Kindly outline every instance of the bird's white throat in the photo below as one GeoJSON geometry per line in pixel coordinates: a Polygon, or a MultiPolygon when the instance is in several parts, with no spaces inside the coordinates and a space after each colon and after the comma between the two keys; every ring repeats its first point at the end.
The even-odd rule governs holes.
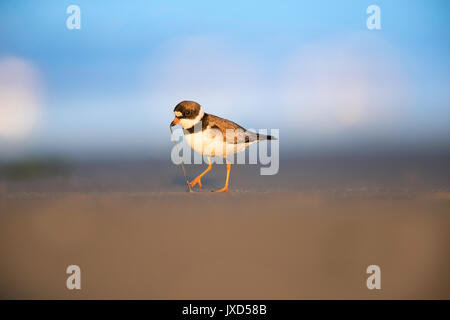
{"type": "Polygon", "coordinates": [[[180,120],[179,124],[185,129],[190,129],[202,119],[204,115],[204,112],[201,106],[200,109],[198,116],[193,119],[180,119],[180,120]]]}

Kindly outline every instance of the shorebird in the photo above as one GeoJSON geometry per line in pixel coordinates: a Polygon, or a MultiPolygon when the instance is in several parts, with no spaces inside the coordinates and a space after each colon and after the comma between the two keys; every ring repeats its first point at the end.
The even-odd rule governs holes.
{"type": "Polygon", "coordinates": [[[221,189],[212,192],[228,192],[231,165],[227,157],[228,155],[243,151],[250,145],[265,140],[271,140],[276,138],[269,135],[265,135],[252,132],[233,122],[214,115],[205,113],[201,105],[193,101],[182,101],[175,106],[174,111],[175,117],[170,126],[171,127],[179,124],[184,129],[185,139],[192,149],[197,152],[208,156],[208,168],[194,179],[188,183],[191,188],[198,184],[200,189],[202,186],[201,179],[212,167],[211,157],[217,156],[225,159],[227,167],[227,172],[225,186],[221,189]]]}

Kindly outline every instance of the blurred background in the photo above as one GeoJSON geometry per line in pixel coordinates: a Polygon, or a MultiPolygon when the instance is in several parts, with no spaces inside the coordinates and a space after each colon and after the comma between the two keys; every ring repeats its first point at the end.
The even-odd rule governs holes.
{"type": "MultiPolygon", "coordinates": [[[[0,298],[245,298],[249,299],[350,298],[449,298],[450,231],[450,1],[441,0],[206,1],[26,0],[0,2],[0,298]],[[232,166],[230,193],[216,197],[207,192],[186,195],[182,171],[171,162],[172,143],[169,128],[175,104],[183,100],[196,100],[210,113],[232,120],[249,129],[280,129],[280,172],[274,176],[260,176],[258,166],[232,166]],[[80,264],[84,280],[81,292],[67,291],[65,268],[71,264],[80,264]],[[367,265],[380,264],[383,274],[382,292],[368,291],[365,285],[367,265]],[[366,9],[375,3],[381,10],[381,30],[368,30],[366,9]],[[81,12],[81,30],[66,28],[68,6],[79,5],[81,12]]],[[[206,190],[223,187],[225,166],[217,166],[202,180],[206,190]]],[[[191,178],[207,166],[191,165],[187,169],[191,178]]]]}
{"type": "Polygon", "coordinates": [[[169,159],[171,145],[168,126],[173,115],[172,110],[179,101],[187,99],[198,101],[208,112],[231,119],[248,128],[279,128],[282,138],[281,152],[306,155],[310,153],[404,151],[439,152],[450,150],[450,45],[447,1],[375,1],[381,9],[381,30],[369,30],[366,25],[368,7],[374,1],[254,1],[217,3],[200,1],[137,1],[127,4],[122,1],[80,1],[1,1],[0,9],[0,159],[50,154],[77,159],[101,157],[149,157],[169,159]],[[66,29],[67,8],[72,3],[81,8],[81,30],[66,29]]]}

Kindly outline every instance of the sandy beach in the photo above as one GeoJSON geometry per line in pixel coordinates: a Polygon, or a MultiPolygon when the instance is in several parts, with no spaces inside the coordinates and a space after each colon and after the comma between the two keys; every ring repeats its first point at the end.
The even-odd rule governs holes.
{"type": "MultiPolygon", "coordinates": [[[[34,181],[3,181],[0,196],[0,298],[63,299],[390,299],[450,299],[450,193],[448,189],[448,172],[442,162],[412,161],[409,166],[393,159],[375,165],[365,160],[352,164],[336,161],[299,161],[285,162],[278,176],[259,176],[257,166],[237,166],[232,172],[231,192],[227,194],[212,194],[208,190],[222,186],[225,168],[218,165],[205,181],[205,190],[195,194],[185,193],[180,168],[162,163],[134,163],[96,166],[92,164],[79,167],[68,176],[34,181]],[[73,264],[81,266],[82,289],[69,291],[66,287],[66,267],[73,264]],[[381,266],[382,290],[368,290],[366,286],[366,267],[373,264],[381,266]]],[[[189,166],[188,171],[193,175],[202,168],[189,166]]]]}

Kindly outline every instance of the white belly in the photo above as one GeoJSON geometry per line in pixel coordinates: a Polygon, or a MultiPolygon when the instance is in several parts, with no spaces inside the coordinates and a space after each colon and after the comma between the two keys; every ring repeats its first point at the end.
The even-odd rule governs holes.
{"type": "Polygon", "coordinates": [[[199,153],[210,156],[219,156],[224,157],[227,155],[237,153],[245,150],[249,143],[240,143],[236,144],[224,142],[221,134],[215,134],[214,130],[205,129],[204,131],[185,135],[186,142],[188,143],[193,150],[199,153]]]}

